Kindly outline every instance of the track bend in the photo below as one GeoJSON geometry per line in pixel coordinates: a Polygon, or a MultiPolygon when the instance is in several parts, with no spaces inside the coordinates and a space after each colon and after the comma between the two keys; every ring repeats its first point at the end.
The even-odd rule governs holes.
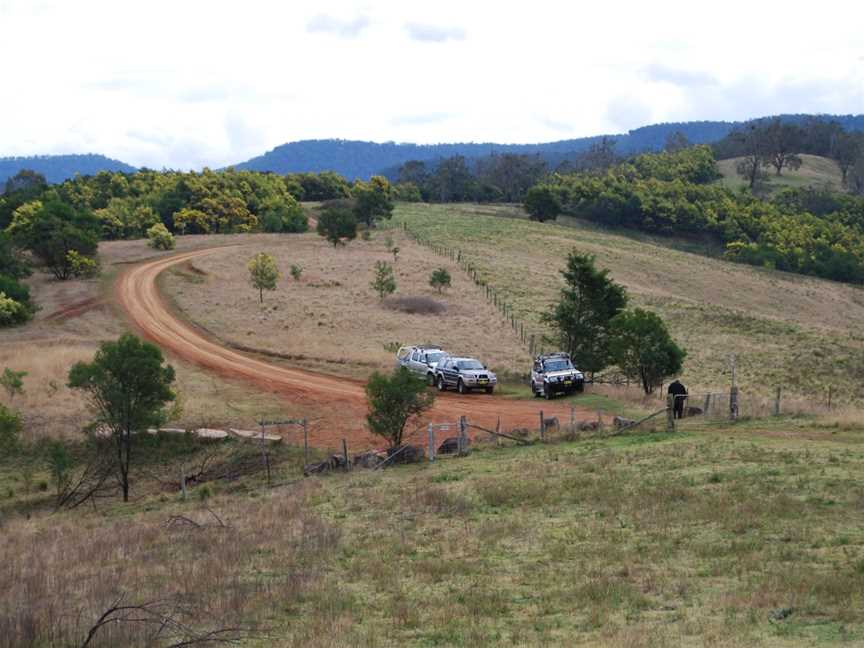
{"type": "MultiPolygon", "coordinates": [[[[311,428],[310,442],[319,447],[336,447],[342,438],[347,438],[355,449],[380,445],[382,440],[371,436],[365,426],[366,406],[364,384],[356,380],[272,364],[225,347],[206,333],[176,317],[158,290],[157,277],[171,267],[194,259],[238,246],[223,246],[178,254],[141,263],[123,272],[115,283],[115,297],[130,321],[144,336],[174,356],[228,378],[248,382],[317,413],[311,428]]],[[[438,398],[427,419],[434,422],[454,421],[464,414],[470,422],[493,429],[499,416],[504,430],[519,427],[538,428],[540,409],[546,417],[557,416],[563,425],[570,418],[570,407],[552,403],[510,399],[482,394],[459,395],[447,393],[438,398]]],[[[577,418],[596,417],[596,413],[577,409],[577,418]]]]}

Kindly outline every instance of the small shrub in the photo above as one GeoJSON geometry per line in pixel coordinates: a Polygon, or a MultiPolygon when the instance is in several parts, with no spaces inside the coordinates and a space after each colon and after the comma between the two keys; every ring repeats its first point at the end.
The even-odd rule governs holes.
{"type": "Polygon", "coordinates": [[[17,412],[11,410],[0,403],[0,451],[9,452],[18,447],[19,437],[22,427],[20,416],[17,412]]]}
{"type": "Polygon", "coordinates": [[[43,492],[47,491],[49,486],[47,481],[43,480],[41,480],[38,485],[38,489],[43,492]]]}
{"type": "Polygon", "coordinates": [[[379,299],[383,301],[386,296],[395,292],[396,288],[395,274],[392,267],[389,263],[382,261],[378,261],[375,265],[375,275],[370,285],[374,291],[378,294],[379,299]]]}
{"type": "Polygon", "coordinates": [[[301,277],[303,270],[301,266],[294,264],[290,265],[290,274],[295,281],[299,281],[301,277]]]}
{"type": "Polygon", "coordinates": [[[441,267],[433,271],[430,277],[430,285],[440,293],[443,288],[449,288],[451,285],[451,276],[446,268],[441,267]]]}
{"type": "Polygon", "coordinates": [[[15,371],[6,367],[0,377],[0,384],[6,391],[11,402],[15,395],[20,395],[24,393],[23,384],[23,378],[27,376],[27,371],[15,371]]]}
{"type": "Polygon", "coordinates": [[[368,228],[364,228],[361,232],[361,239],[364,241],[370,241],[372,238],[371,232],[368,228]]]}
{"type": "Polygon", "coordinates": [[[389,309],[411,314],[430,315],[439,314],[446,311],[445,305],[431,298],[422,296],[408,296],[404,297],[392,298],[386,300],[385,305],[389,309]]]}
{"type": "Polygon", "coordinates": [[[397,353],[402,346],[401,342],[387,342],[382,345],[385,351],[392,353],[397,353]]]}
{"type": "Polygon", "coordinates": [[[205,485],[197,489],[197,495],[200,501],[205,501],[211,497],[212,495],[211,489],[206,485],[205,485]]]}
{"type": "Polygon", "coordinates": [[[175,249],[175,238],[162,223],[158,223],[147,229],[148,245],[154,249],[167,250],[175,249]]]}

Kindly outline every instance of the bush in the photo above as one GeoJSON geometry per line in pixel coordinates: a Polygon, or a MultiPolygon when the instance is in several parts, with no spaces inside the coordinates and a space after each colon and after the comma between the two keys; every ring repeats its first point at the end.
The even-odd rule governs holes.
{"type": "Polygon", "coordinates": [[[308,219],[300,205],[290,195],[285,202],[282,202],[266,210],[262,217],[262,226],[265,231],[269,233],[302,233],[308,231],[308,219]]]}
{"type": "Polygon", "coordinates": [[[399,367],[389,376],[374,372],[366,386],[366,391],[369,408],[367,422],[371,431],[387,440],[391,447],[399,447],[402,443],[404,428],[410,419],[415,419],[431,407],[434,401],[435,393],[427,390],[425,381],[403,367],[399,367]]]}
{"type": "Polygon", "coordinates": [[[299,281],[301,277],[303,270],[301,266],[294,264],[290,265],[290,274],[295,281],[299,281]]]}
{"type": "Polygon", "coordinates": [[[29,305],[30,301],[30,295],[29,288],[12,277],[0,273],[0,292],[4,293],[7,297],[16,301],[22,304],[29,305]]]}
{"type": "Polygon", "coordinates": [[[8,453],[14,450],[18,446],[20,433],[22,429],[21,419],[19,414],[0,404],[0,452],[8,453]]]}
{"type": "Polygon", "coordinates": [[[174,249],[176,243],[175,238],[162,223],[158,223],[147,229],[148,245],[154,249],[167,250],[174,249]]]}
{"type": "Polygon", "coordinates": [[[30,318],[31,314],[30,309],[17,301],[6,296],[4,292],[0,292],[0,328],[20,324],[25,322],[30,318]]]}
{"type": "Polygon", "coordinates": [[[395,292],[396,288],[395,274],[392,267],[389,263],[382,261],[377,261],[375,265],[375,276],[370,285],[382,301],[386,296],[395,292]]]}
{"type": "Polygon", "coordinates": [[[444,287],[451,287],[451,277],[446,268],[441,267],[433,271],[430,277],[430,285],[440,293],[444,287]]]}
{"type": "Polygon", "coordinates": [[[98,276],[100,272],[100,267],[98,261],[94,258],[80,254],[77,250],[70,250],[67,254],[67,262],[70,269],[71,275],[77,278],[93,278],[98,276]]]}

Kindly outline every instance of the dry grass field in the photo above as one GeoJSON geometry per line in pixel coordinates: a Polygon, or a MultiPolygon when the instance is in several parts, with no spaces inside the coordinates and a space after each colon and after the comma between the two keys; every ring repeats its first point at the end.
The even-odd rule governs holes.
{"type": "MultiPolygon", "coordinates": [[[[864,536],[859,522],[864,503],[862,428],[788,418],[726,427],[700,426],[676,435],[643,434],[514,448],[476,447],[471,457],[378,472],[364,471],[313,478],[270,491],[259,477],[197,485],[187,502],[152,477],[136,477],[129,506],[112,499],[59,515],[6,516],[0,553],[0,647],[80,645],[90,625],[119,597],[133,605],[157,600],[195,632],[238,627],[242,646],[537,646],[582,645],[628,648],[859,645],[864,641],[864,536]]],[[[92,647],[168,645],[170,637],[151,642],[145,625],[115,622],[99,633],[92,647]]],[[[0,488],[22,489],[8,460],[0,460],[0,488]]],[[[151,468],[175,464],[152,459],[151,468]]]]}
{"type": "Polygon", "coordinates": [[[503,218],[475,213],[472,206],[400,204],[394,218],[425,238],[460,250],[490,284],[503,293],[517,315],[532,331],[548,333],[539,317],[557,297],[567,253],[573,250],[595,254],[599,266],[610,270],[614,279],[627,287],[632,305],[655,310],[666,320],[673,335],[688,351],[683,379],[693,391],[726,391],[729,383],[729,355],[736,353],[739,382],[746,393],[767,394],[780,385],[787,393],[821,403],[831,385],[835,396],[847,401],[864,399],[864,291],[859,287],[732,263],[679,249],[673,241],[609,231],[566,218],[560,223],[536,224],[525,219],[503,218]]]}
{"type": "Polygon", "coordinates": [[[290,357],[290,364],[329,373],[365,379],[374,370],[389,370],[394,364],[395,348],[402,344],[437,343],[454,353],[474,355],[499,372],[526,371],[527,352],[512,331],[482,297],[482,293],[458,266],[409,241],[400,231],[376,232],[370,241],[357,240],[337,249],[315,234],[263,237],[244,245],[204,257],[165,274],[161,287],[185,317],[230,343],[290,357]],[[276,291],[265,291],[262,305],[257,291],[250,285],[247,261],[260,251],[273,255],[282,275],[276,291]],[[385,242],[388,237],[401,249],[394,265],[397,292],[382,302],[370,286],[376,261],[394,262],[385,242]],[[419,297],[443,308],[443,312],[408,313],[398,309],[398,299],[419,297]],[[429,276],[436,267],[446,267],[452,278],[452,287],[440,293],[429,286],[429,276]],[[299,282],[288,274],[292,263],[303,268],[299,282]]]}
{"type": "MultiPolygon", "coordinates": [[[[780,177],[775,175],[773,167],[765,168],[768,175],[766,190],[775,191],[788,187],[825,187],[838,192],[842,189],[842,175],[835,161],[827,158],[806,154],[801,154],[802,166],[796,170],[785,169],[780,177]]],[[[747,182],[736,173],[736,166],[739,158],[718,161],[718,168],[723,178],[717,182],[736,190],[745,186],[747,182]]]]}

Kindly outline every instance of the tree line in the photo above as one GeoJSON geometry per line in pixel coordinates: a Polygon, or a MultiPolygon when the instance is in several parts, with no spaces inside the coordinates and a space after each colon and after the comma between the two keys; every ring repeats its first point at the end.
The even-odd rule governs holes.
{"type": "Polygon", "coordinates": [[[787,189],[766,200],[747,192],[735,192],[711,182],[718,176],[713,151],[708,146],[696,146],[676,151],[642,155],[615,165],[604,173],[553,174],[530,189],[526,195],[525,206],[531,217],[542,222],[562,214],[613,226],[657,234],[693,238],[718,244],[724,248],[726,257],[736,261],[847,282],[864,283],[864,198],[820,189],[787,189]]]}

